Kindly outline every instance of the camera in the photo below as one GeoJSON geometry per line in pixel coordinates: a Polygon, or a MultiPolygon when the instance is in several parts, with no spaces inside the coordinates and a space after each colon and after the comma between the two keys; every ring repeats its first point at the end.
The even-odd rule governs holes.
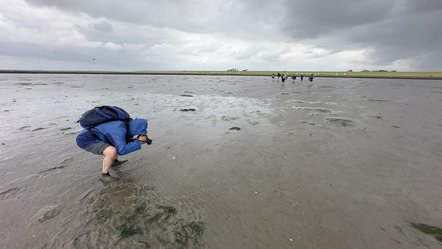
{"type": "MultiPolygon", "coordinates": [[[[148,138],[146,135],[146,144],[150,145],[151,144],[153,140],[148,138]]],[[[139,139],[141,135],[139,135],[138,134],[137,139],[139,139]]]]}
{"type": "Polygon", "coordinates": [[[151,144],[153,140],[148,138],[146,140],[146,144],[149,145],[151,144]]]}

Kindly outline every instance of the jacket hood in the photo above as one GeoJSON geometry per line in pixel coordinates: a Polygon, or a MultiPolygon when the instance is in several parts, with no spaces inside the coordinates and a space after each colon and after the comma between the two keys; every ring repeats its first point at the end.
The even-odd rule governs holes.
{"type": "Polygon", "coordinates": [[[137,118],[130,121],[129,126],[129,134],[130,136],[139,135],[147,135],[147,128],[148,124],[146,120],[137,118]]]}

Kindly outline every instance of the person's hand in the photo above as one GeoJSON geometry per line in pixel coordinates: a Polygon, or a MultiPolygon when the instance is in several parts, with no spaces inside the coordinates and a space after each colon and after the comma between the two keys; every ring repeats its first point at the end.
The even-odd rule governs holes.
{"type": "Polygon", "coordinates": [[[148,139],[146,135],[141,135],[137,137],[139,138],[138,139],[141,143],[142,144],[146,144],[147,140],[148,139]]]}

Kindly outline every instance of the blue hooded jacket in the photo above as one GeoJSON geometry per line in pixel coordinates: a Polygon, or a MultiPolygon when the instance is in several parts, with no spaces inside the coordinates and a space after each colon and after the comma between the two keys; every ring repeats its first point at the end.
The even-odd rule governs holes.
{"type": "Polygon", "coordinates": [[[103,142],[107,143],[115,147],[117,151],[118,155],[125,155],[134,151],[141,149],[141,143],[139,140],[131,139],[136,135],[147,135],[147,130],[148,124],[146,120],[142,119],[132,119],[129,124],[129,136],[131,141],[126,141],[127,128],[126,124],[122,121],[114,121],[103,123],[91,129],[99,138],[99,139],[92,136],[87,130],[88,129],[83,129],[77,137],[77,145],[81,148],[85,148],[91,145],[96,143],[103,142]]]}

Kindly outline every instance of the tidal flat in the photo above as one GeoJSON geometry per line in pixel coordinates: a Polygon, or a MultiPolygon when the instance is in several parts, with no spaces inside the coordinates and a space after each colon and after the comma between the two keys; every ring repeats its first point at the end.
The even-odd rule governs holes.
{"type": "Polygon", "coordinates": [[[1,248],[325,248],[439,248],[442,221],[442,80],[336,78],[315,78],[312,83],[288,80],[283,86],[279,80],[261,76],[125,75],[42,74],[0,74],[0,226],[1,248]],[[129,161],[111,169],[111,174],[121,177],[119,181],[104,183],[100,181],[102,157],[85,152],[76,146],[75,139],[81,128],[77,122],[83,112],[100,105],[114,105],[124,108],[133,118],[147,118],[152,144],[121,158],[129,161]]]}

